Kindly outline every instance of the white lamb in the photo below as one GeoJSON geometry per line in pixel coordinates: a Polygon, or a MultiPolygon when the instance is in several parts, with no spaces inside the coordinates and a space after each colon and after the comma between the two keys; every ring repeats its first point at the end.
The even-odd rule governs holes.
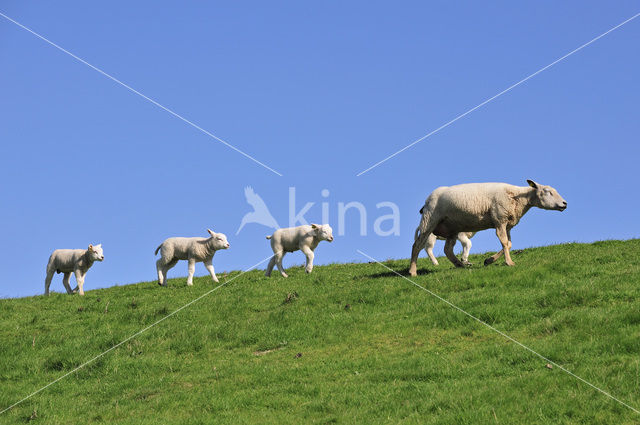
{"type": "MultiPolygon", "coordinates": [[[[445,253],[452,251],[455,244],[456,239],[448,239],[443,237],[437,236],[432,232],[427,239],[426,243],[425,250],[430,259],[435,266],[439,265],[438,261],[433,253],[433,249],[437,240],[446,240],[445,247],[445,253]]],[[[471,265],[468,259],[472,243],[470,239],[475,235],[475,232],[459,232],[456,237],[461,243],[463,248],[461,260],[464,265],[471,265]]],[[[418,227],[416,233],[420,232],[418,227]]],[[[451,253],[447,256],[455,254],[451,253]]]]}
{"type": "Polygon", "coordinates": [[[49,289],[54,273],[63,273],[63,284],[68,294],[72,294],[78,291],[80,295],[84,295],[83,286],[86,273],[95,261],[104,261],[103,249],[100,244],[94,246],[90,244],[87,249],[58,249],[53,252],[50,257],[46,268],[45,291],[45,295],[49,295],[49,289]],[[77,287],[72,290],[69,284],[70,276],[73,271],[77,282],[77,287]]]}
{"type": "Polygon", "coordinates": [[[274,232],[271,236],[267,236],[266,239],[271,239],[271,246],[274,254],[269,263],[264,276],[270,277],[274,265],[277,265],[278,269],[283,277],[288,277],[282,265],[282,259],[286,253],[300,250],[306,255],[306,264],[305,271],[311,274],[313,267],[314,251],[319,243],[324,240],[333,242],[332,229],[328,224],[322,225],[312,224],[295,227],[279,229],[274,232]]]}
{"type": "Polygon", "coordinates": [[[179,260],[188,260],[188,272],[187,285],[193,285],[193,278],[196,262],[203,262],[210,274],[214,282],[219,282],[212,264],[212,258],[217,250],[228,249],[230,246],[225,235],[221,233],[216,233],[207,228],[210,238],[196,237],[174,237],[166,239],[155,251],[156,256],[161,250],[161,258],[157,260],[156,264],[158,276],[158,284],[162,286],[166,286],[167,274],[168,270],[174,267],[179,260]]]}
{"type": "MultiPolygon", "coordinates": [[[[409,274],[416,277],[418,254],[426,244],[427,239],[432,232],[454,242],[459,232],[475,232],[495,227],[497,236],[502,244],[502,250],[485,260],[485,265],[491,264],[504,253],[506,265],[515,265],[510,257],[511,239],[510,231],[531,207],[562,211],[566,209],[567,203],[554,188],[539,184],[531,180],[527,180],[529,187],[521,187],[503,183],[476,183],[437,188],[430,194],[421,210],[422,217],[412,250],[409,274]]],[[[452,249],[446,254],[451,262],[460,267],[465,265],[453,255],[452,249]]]]}

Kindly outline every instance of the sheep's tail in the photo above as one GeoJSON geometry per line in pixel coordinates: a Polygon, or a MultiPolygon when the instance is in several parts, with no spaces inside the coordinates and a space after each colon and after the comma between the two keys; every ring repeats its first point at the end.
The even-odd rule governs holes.
{"type": "Polygon", "coordinates": [[[155,254],[156,256],[162,247],[162,245],[163,244],[159,245],[155,251],[155,254]]]}
{"type": "Polygon", "coordinates": [[[267,241],[268,240],[272,238],[272,235],[267,235],[269,236],[266,236],[267,241]]]}
{"type": "Polygon", "coordinates": [[[423,236],[427,229],[427,223],[428,223],[432,213],[432,208],[428,208],[427,206],[429,203],[431,197],[430,196],[424,206],[420,209],[421,219],[420,223],[416,230],[414,234],[414,241],[423,236]]]}

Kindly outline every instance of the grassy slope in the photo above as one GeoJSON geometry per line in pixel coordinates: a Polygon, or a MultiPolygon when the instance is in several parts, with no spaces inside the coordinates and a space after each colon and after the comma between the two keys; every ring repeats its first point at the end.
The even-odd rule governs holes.
{"type": "MultiPolygon", "coordinates": [[[[60,424],[109,423],[411,423],[637,423],[640,416],[556,368],[547,370],[545,362],[376,264],[348,264],[317,267],[312,275],[305,275],[301,268],[290,269],[290,279],[264,278],[261,271],[251,271],[1,416],[0,423],[27,423],[35,410],[34,423],[60,424]],[[297,292],[298,298],[284,303],[287,293],[297,292]]],[[[416,281],[635,407],[640,407],[640,240],[558,245],[527,250],[514,257],[517,267],[494,266],[455,270],[445,259],[436,270],[421,258],[423,272],[416,281]]],[[[209,278],[198,278],[190,289],[182,279],[171,280],[166,290],[150,282],[91,291],[84,297],[62,295],[0,300],[0,410],[213,287],[209,278]]],[[[408,260],[385,262],[394,269],[406,272],[408,260]]],[[[482,256],[471,256],[474,263],[481,264],[482,256]]]]}

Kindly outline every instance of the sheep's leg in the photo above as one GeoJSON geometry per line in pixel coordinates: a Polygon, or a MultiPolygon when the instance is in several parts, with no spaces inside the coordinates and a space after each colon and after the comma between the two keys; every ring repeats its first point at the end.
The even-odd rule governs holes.
{"type": "MultiPolygon", "coordinates": [[[[427,240],[430,234],[434,231],[437,224],[438,224],[439,220],[435,220],[432,215],[427,219],[427,223],[423,226],[421,221],[419,229],[419,234],[413,244],[412,249],[409,271],[410,276],[417,276],[417,261],[420,251],[426,246],[427,240]]],[[[424,220],[424,214],[423,217],[421,220],[424,220]]]]}
{"type": "Polygon", "coordinates": [[[427,232],[421,233],[415,241],[412,247],[411,262],[410,260],[409,274],[412,276],[417,276],[417,261],[420,251],[425,247],[427,238],[431,231],[427,232]]]}
{"type": "Polygon", "coordinates": [[[445,244],[444,250],[445,254],[450,261],[457,267],[464,267],[464,265],[455,255],[453,249],[456,243],[457,239],[454,237],[452,238],[447,238],[445,244]]]}
{"type": "Polygon", "coordinates": [[[272,256],[265,272],[265,276],[269,278],[273,269],[276,264],[276,259],[275,255],[273,256],[272,256]]]}
{"type": "Polygon", "coordinates": [[[505,250],[500,250],[495,254],[485,259],[484,264],[486,266],[491,264],[501,257],[503,255],[504,251],[505,250]]]}
{"type": "Polygon", "coordinates": [[[195,270],[195,266],[196,260],[192,258],[188,258],[188,270],[187,285],[192,287],[193,283],[193,277],[195,270]]]}
{"type": "Polygon", "coordinates": [[[158,278],[158,284],[162,287],[165,281],[165,278],[163,274],[164,264],[161,258],[156,261],[156,266],[158,278]]]}
{"type": "Polygon", "coordinates": [[[435,244],[437,240],[437,238],[435,234],[431,233],[427,239],[425,250],[432,263],[435,267],[439,265],[438,261],[434,255],[433,253],[433,249],[435,244]]]}
{"type": "Polygon", "coordinates": [[[84,275],[80,270],[76,270],[75,272],[74,270],[75,277],[77,282],[79,295],[83,296],[84,294],[83,288],[84,282],[84,275]]]}
{"type": "Polygon", "coordinates": [[[511,260],[509,250],[511,245],[508,237],[508,233],[505,226],[503,225],[496,228],[496,234],[502,245],[502,250],[501,250],[492,256],[486,259],[484,263],[485,266],[491,264],[501,257],[504,253],[505,257],[505,261],[507,265],[512,266],[516,264],[511,260]]]}
{"type": "Polygon", "coordinates": [[[507,228],[506,231],[507,246],[504,253],[505,257],[505,261],[507,265],[512,266],[516,265],[515,264],[511,259],[510,252],[512,245],[511,239],[510,228],[507,228]]]}
{"type": "Polygon", "coordinates": [[[55,270],[49,270],[49,268],[47,268],[47,274],[45,280],[45,295],[48,296],[49,294],[49,290],[53,276],[54,276],[55,270]]]}
{"type": "Polygon", "coordinates": [[[462,263],[465,265],[470,266],[471,264],[468,260],[469,255],[471,247],[472,247],[472,243],[469,237],[463,232],[462,232],[458,234],[458,239],[461,243],[463,247],[463,250],[461,258],[462,258],[462,263]]]}
{"type": "Polygon", "coordinates": [[[212,278],[215,283],[218,283],[219,281],[215,273],[214,266],[213,268],[212,262],[212,258],[211,258],[204,261],[204,264],[206,268],[209,272],[212,278]]]}
{"type": "Polygon", "coordinates": [[[274,256],[276,260],[276,264],[278,269],[283,277],[288,277],[288,276],[285,272],[282,263],[283,258],[285,254],[285,253],[281,251],[278,251],[274,256]]]}
{"type": "Polygon", "coordinates": [[[306,258],[306,265],[305,269],[306,273],[311,273],[313,268],[314,252],[307,246],[303,246],[302,248],[301,246],[301,251],[305,254],[306,258]]]}
{"type": "MultiPolygon", "coordinates": [[[[168,271],[172,268],[178,263],[178,259],[175,259],[165,264],[163,263],[161,264],[162,280],[162,286],[167,286],[167,281],[168,271]]],[[[157,260],[160,261],[165,261],[163,260],[157,260]]]]}
{"type": "Polygon", "coordinates": [[[69,272],[65,272],[63,275],[63,279],[62,281],[65,288],[68,294],[73,294],[74,292],[75,291],[71,289],[70,284],[70,279],[71,273],[69,272]]]}

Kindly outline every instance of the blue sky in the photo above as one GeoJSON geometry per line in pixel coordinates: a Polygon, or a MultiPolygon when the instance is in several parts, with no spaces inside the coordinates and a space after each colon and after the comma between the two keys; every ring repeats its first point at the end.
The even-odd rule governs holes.
{"type": "MultiPolygon", "coordinates": [[[[252,223],[235,236],[242,216],[251,210],[244,197],[244,186],[251,186],[265,201],[280,224],[288,222],[288,187],[296,187],[297,203],[316,202],[305,217],[320,222],[322,201],[327,202],[333,227],[340,202],[360,201],[368,208],[368,236],[360,236],[358,215],[348,214],[346,234],[316,250],[316,264],[365,260],[356,249],[380,259],[408,257],[420,208],[426,196],[437,186],[480,181],[500,181],[524,185],[527,177],[556,187],[569,203],[565,213],[532,210],[513,231],[514,249],[564,242],[638,237],[637,161],[640,156],[638,110],[640,17],[359,178],[357,173],[637,13],[637,2],[434,3],[332,2],[315,3],[143,2],[42,2],[5,1],[0,11],[284,174],[279,177],[0,17],[0,167],[1,297],[42,294],[47,258],[54,248],[84,248],[90,243],[103,243],[106,260],[90,269],[84,289],[156,279],[154,248],[168,236],[205,236],[207,227],[227,234],[232,248],[215,256],[216,271],[247,268],[271,253],[264,236],[272,230],[252,223]],[[400,236],[379,237],[373,234],[373,222],[381,213],[374,205],[387,200],[400,207],[400,236]]],[[[472,252],[498,250],[499,244],[492,230],[475,237],[472,252]]],[[[285,257],[285,266],[303,263],[299,252],[285,257]]],[[[178,264],[169,277],[186,276],[186,264],[178,264]]],[[[51,289],[63,291],[58,275],[51,289]]],[[[199,264],[197,275],[207,273],[199,264]]]]}

